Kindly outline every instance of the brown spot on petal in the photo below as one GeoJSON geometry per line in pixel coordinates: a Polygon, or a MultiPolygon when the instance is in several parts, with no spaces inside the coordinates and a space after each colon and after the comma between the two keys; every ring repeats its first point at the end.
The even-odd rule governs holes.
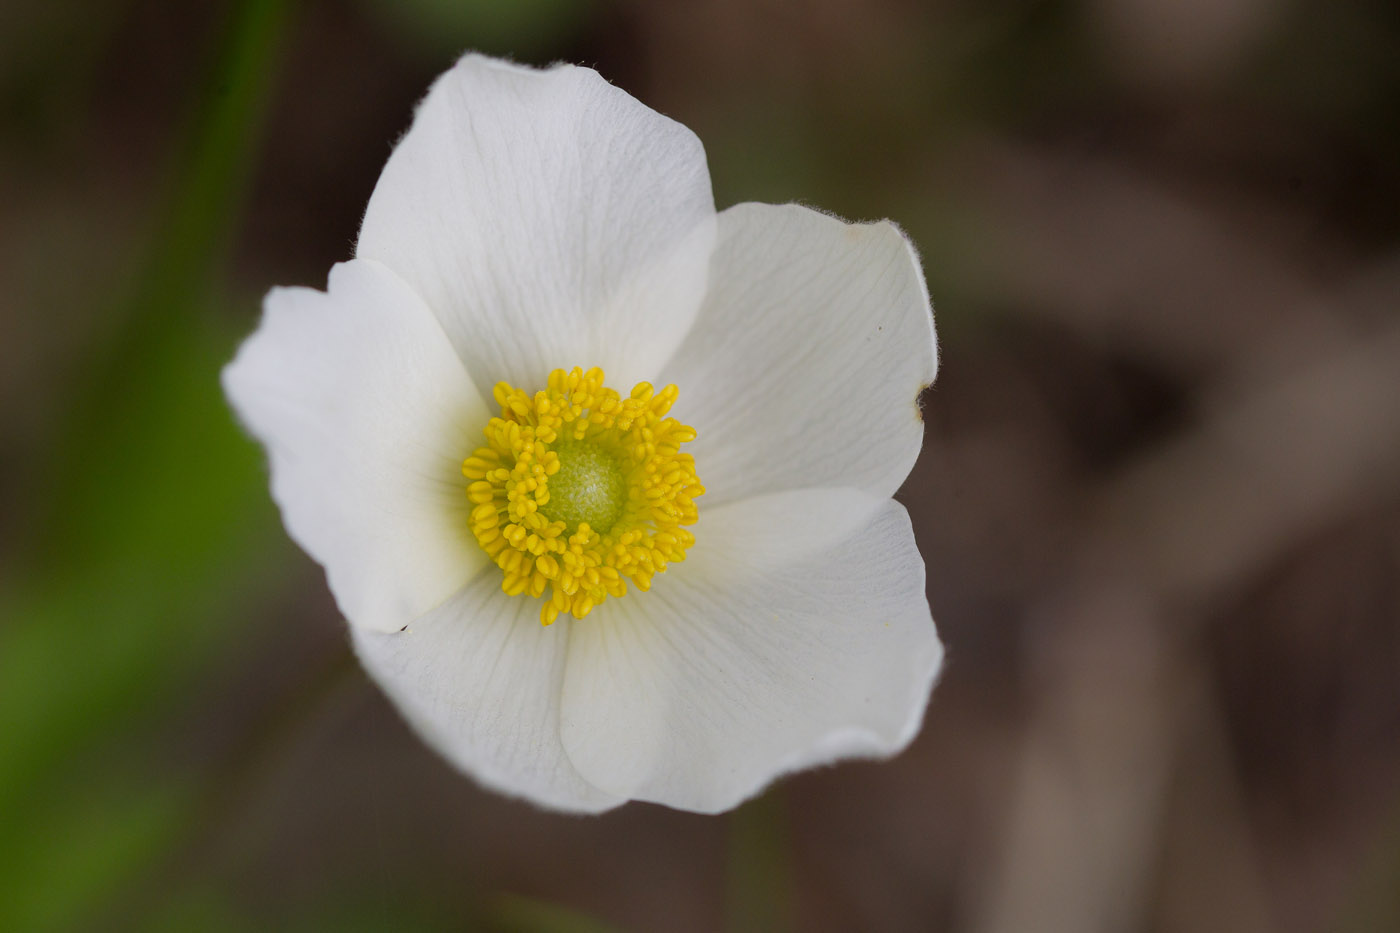
{"type": "Polygon", "coordinates": [[[916,395],[914,401],[914,406],[916,417],[920,422],[923,422],[923,410],[925,403],[926,393],[930,392],[932,388],[932,383],[923,383],[916,395]]]}

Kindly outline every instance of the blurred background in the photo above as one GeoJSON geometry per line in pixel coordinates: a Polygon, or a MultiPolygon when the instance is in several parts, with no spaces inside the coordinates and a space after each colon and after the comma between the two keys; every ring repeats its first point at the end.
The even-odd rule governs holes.
{"type": "Polygon", "coordinates": [[[698,0],[331,0],[174,3],[139,0],[2,0],[0,26],[0,929],[696,931],[1391,931],[1400,924],[1400,11],[1385,0],[698,0]],[[260,453],[235,427],[215,380],[272,284],[323,285],[331,263],[347,258],[378,171],[432,79],[468,47],[532,62],[580,61],[696,131],[706,145],[718,204],[800,199],[854,218],[896,218],[922,248],[942,341],[942,374],[926,399],[927,447],[900,496],[912,513],[949,662],[919,739],[894,762],[846,764],[791,778],[732,814],[710,819],[637,804],[592,820],[550,815],[478,790],[417,741],[355,666],[321,571],[286,539],[269,498],[260,453]]]}

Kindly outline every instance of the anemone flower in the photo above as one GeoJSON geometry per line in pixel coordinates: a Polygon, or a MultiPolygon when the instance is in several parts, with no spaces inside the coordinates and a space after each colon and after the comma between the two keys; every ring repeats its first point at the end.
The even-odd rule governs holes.
{"type": "Polygon", "coordinates": [[[910,472],[923,438],[918,395],[935,378],[936,352],[930,305],[915,250],[893,223],[851,224],[799,205],[740,204],[717,214],[699,139],[583,67],[533,69],[469,54],[436,81],[386,164],[369,201],[353,259],[331,269],[327,291],[279,287],[268,294],[261,323],[223,374],[231,405],[269,453],[272,491],[290,536],[323,567],[361,663],[427,743],[486,786],[562,811],[599,812],[635,798],[706,813],[727,810],[789,771],[846,757],[885,757],[905,748],[917,731],[943,656],[924,594],[924,569],[905,509],[891,497],[910,472]]]}

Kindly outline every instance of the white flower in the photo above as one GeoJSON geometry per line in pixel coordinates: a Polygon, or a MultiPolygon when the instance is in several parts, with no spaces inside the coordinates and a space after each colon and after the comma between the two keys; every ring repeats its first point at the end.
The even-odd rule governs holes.
{"type": "Polygon", "coordinates": [[[715,214],[702,145],[689,130],[647,108],[588,69],[564,66],[538,71],[469,54],[435,83],[382,173],[368,206],[354,259],[331,269],[328,290],[273,289],[260,326],[223,374],[229,399],[271,457],[272,490],[291,536],[324,567],[362,663],[428,743],[487,786],[560,810],[598,812],[635,798],[707,813],[731,808],[790,770],[852,756],[885,756],[904,748],[916,732],[943,655],[924,595],[924,570],[904,508],[890,498],[911,470],[923,437],[916,396],[935,377],[936,355],[929,302],[916,255],[893,223],[849,224],[797,205],[742,204],[715,214]]]}

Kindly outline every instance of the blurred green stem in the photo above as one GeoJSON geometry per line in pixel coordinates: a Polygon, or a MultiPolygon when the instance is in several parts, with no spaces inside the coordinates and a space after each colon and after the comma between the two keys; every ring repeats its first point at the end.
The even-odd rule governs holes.
{"type": "Polygon", "coordinates": [[[788,818],[781,791],[771,788],[767,793],[735,810],[728,818],[728,847],[725,900],[727,933],[784,933],[794,928],[791,899],[788,818]]]}
{"type": "Polygon", "coordinates": [[[0,600],[0,870],[0,929],[65,929],[161,855],[192,795],[180,776],[159,773],[135,757],[91,767],[104,745],[150,724],[135,725],[162,700],[192,692],[238,629],[229,623],[248,604],[249,580],[270,569],[277,552],[262,545],[271,517],[257,455],[236,429],[218,388],[217,371],[232,349],[208,316],[220,254],[234,230],[270,93],[288,5],[280,0],[246,0],[231,7],[223,44],[175,168],[157,229],[135,281],[104,313],[119,322],[112,340],[83,366],[51,456],[35,463],[34,487],[23,498],[34,528],[7,574],[0,600]]]}
{"type": "Polygon", "coordinates": [[[178,301],[160,302],[160,297],[177,298],[201,291],[235,228],[234,221],[245,192],[275,78],[279,48],[286,30],[289,5],[283,0],[244,0],[236,5],[228,25],[226,42],[188,144],[190,148],[175,182],[169,215],[147,271],[142,293],[156,299],[155,308],[178,308],[178,301]]]}
{"type": "Polygon", "coordinates": [[[155,397],[166,355],[179,355],[191,339],[207,339],[208,321],[203,317],[219,263],[235,231],[274,82],[276,61],[288,18],[285,0],[243,0],[231,9],[222,49],[202,91],[186,136],[173,159],[170,188],[161,195],[162,207],[150,247],[130,288],[111,310],[122,327],[83,371],[72,406],[72,416],[43,471],[52,507],[35,522],[37,559],[69,565],[91,555],[88,516],[99,510],[112,491],[111,474],[94,472],[93,464],[132,458],[132,425],[173,400],[155,397]]]}

